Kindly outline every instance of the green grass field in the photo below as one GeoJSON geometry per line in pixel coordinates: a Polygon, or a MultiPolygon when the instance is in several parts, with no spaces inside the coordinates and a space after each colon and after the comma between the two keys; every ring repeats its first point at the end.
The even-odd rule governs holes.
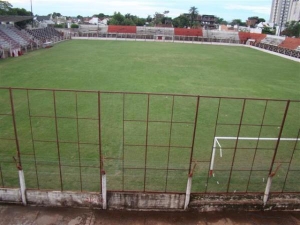
{"type": "MultiPolygon", "coordinates": [[[[0,86],[9,87],[42,88],[135,92],[187,94],[206,96],[226,96],[299,100],[300,64],[251,49],[240,47],[163,43],[126,42],[118,41],[73,41],[56,44],[53,48],[34,51],[18,58],[11,58],[0,61],[0,86]]],[[[197,97],[174,97],[167,95],[150,95],[148,104],[148,95],[120,94],[101,93],[101,110],[102,150],[104,158],[104,167],[107,173],[109,190],[122,190],[184,192],[189,165],[197,101],[197,97]]],[[[28,188],[53,189],[61,189],[60,172],[64,190],[99,191],[99,165],[100,167],[98,128],[98,93],[68,92],[55,92],[56,109],[53,103],[54,99],[52,91],[35,91],[13,90],[14,102],[23,167],[28,188]],[[58,155],[56,137],[59,141],[60,152],[58,155]]],[[[225,149],[223,157],[216,157],[215,170],[215,177],[207,178],[213,140],[214,136],[237,136],[239,130],[237,124],[242,123],[239,136],[256,137],[277,137],[287,102],[263,101],[246,100],[245,111],[241,122],[243,100],[208,98],[200,98],[193,161],[197,163],[193,185],[193,192],[263,192],[276,142],[263,142],[239,141],[232,167],[235,141],[223,141],[222,145],[225,149]],[[215,124],[219,108],[218,125],[215,124]],[[229,188],[227,184],[232,168],[229,188]]],[[[272,191],[300,191],[296,183],[299,178],[299,150],[294,151],[296,142],[280,142],[276,162],[282,164],[277,177],[273,182],[272,191]],[[283,186],[287,174],[287,183],[283,186]]],[[[16,155],[14,141],[6,139],[14,137],[11,116],[0,115],[0,186],[18,187],[17,171],[11,158],[16,155]]],[[[300,127],[300,103],[291,102],[283,132],[283,137],[296,138],[300,127]]],[[[0,90],[0,114],[10,114],[9,95],[7,90],[0,90]]]]}

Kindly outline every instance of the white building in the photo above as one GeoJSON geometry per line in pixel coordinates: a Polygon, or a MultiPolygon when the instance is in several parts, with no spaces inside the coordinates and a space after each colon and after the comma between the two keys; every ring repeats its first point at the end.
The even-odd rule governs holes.
{"type": "Polygon", "coordinates": [[[292,0],[290,8],[289,13],[288,21],[300,21],[300,0],[292,0]]]}
{"type": "Polygon", "coordinates": [[[107,25],[108,21],[108,19],[107,18],[101,19],[100,19],[97,17],[93,17],[93,18],[89,20],[89,24],[98,25],[107,25]]]}
{"type": "Polygon", "coordinates": [[[272,3],[270,19],[270,21],[268,22],[276,24],[281,27],[284,27],[285,24],[288,20],[291,4],[293,0],[273,0],[272,3]]]}

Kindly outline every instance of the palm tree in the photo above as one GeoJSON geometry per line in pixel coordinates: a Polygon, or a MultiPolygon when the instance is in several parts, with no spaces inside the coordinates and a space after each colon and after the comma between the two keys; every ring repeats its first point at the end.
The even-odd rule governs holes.
{"type": "Polygon", "coordinates": [[[193,26],[195,18],[197,17],[198,13],[198,9],[194,6],[190,8],[189,11],[191,19],[191,26],[193,26]]]}

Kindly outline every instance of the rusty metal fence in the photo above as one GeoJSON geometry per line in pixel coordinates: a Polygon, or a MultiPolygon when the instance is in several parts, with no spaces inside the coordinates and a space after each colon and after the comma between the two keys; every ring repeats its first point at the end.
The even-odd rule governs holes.
{"type": "Polygon", "coordinates": [[[282,193],[300,192],[300,150],[299,146],[300,110],[300,101],[292,100],[217,97],[189,95],[71,90],[12,88],[1,87],[0,95],[0,187],[19,187],[18,169],[23,169],[27,188],[32,189],[68,190],[77,191],[101,192],[101,176],[105,171],[107,178],[107,191],[121,191],[175,193],[185,193],[188,175],[193,175],[192,193],[264,193],[268,176],[274,177],[271,192],[282,193]]]}

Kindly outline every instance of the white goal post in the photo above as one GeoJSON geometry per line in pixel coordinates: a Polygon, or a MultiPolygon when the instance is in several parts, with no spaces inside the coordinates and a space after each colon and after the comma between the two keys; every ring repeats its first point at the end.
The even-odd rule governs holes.
{"type": "MultiPolygon", "coordinates": [[[[212,155],[210,165],[210,176],[212,176],[214,167],[215,157],[217,146],[218,145],[220,152],[220,157],[222,157],[223,156],[222,147],[220,143],[221,140],[256,140],[261,141],[259,140],[266,141],[276,141],[279,139],[277,138],[271,138],[253,137],[215,137],[214,140],[212,151],[212,155]]],[[[300,139],[298,138],[280,138],[280,141],[299,141],[300,139]]]]}

